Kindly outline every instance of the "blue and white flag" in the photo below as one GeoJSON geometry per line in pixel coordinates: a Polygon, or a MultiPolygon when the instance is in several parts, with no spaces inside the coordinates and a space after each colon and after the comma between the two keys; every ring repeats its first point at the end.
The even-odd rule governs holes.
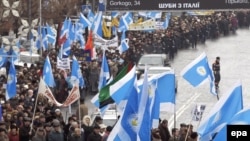
{"type": "Polygon", "coordinates": [[[84,81],[81,70],[79,66],[79,64],[75,56],[73,56],[71,73],[71,77],[70,79],[72,84],[74,85],[76,83],[82,88],[83,88],[85,84],[84,81]]]}
{"type": "Polygon", "coordinates": [[[163,24],[163,28],[166,29],[168,28],[169,22],[171,18],[171,14],[172,13],[168,12],[165,18],[165,20],[163,24]]]}
{"type": "Polygon", "coordinates": [[[86,42],[84,37],[83,35],[83,31],[84,32],[80,24],[81,23],[76,22],[75,25],[75,40],[73,41],[79,41],[80,45],[80,48],[82,49],[86,48],[85,47],[86,42]]]}
{"type": "Polygon", "coordinates": [[[115,18],[115,17],[119,16],[120,12],[116,12],[115,11],[111,12],[111,18],[115,18]]]}
{"type": "Polygon", "coordinates": [[[47,24],[46,26],[47,34],[48,43],[50,43],[54,46],[56,42],[56,33],[55,29],[54,31],[52,27],[47,24]]]}
{"type": "Polygon", "coordinates": [[[139,100],[139,96],[138,94],[136,80],[134,80],[134,85],[132,88],[132,90],[129,95],[127,103],[121,116],[116,124],[113,129],[109,136],[107,141],[135,141],[137,140],[138,124],[138,112],[139,100]]]}
{"type": "Polygon", "coordinates": [[[122,31],[121,42],[120,46],[118,48],[120,54],[121,54],[127,50],[129,49],[129,40],[130,39],[126,38],[125,31],[122,31]]]}
{"type": "Polygon", "coordinates": [[[231,89],[228,93],[224,94],[214,106],[210,112],[207,116],[201,123],[197,131],[198,131],[199,134],[201,138],[200,140],[203,141],[207,141],[211,139],[214,135],[215,133],[219,132],[232,117],[241,110],[243,109],[242,89],[242,86],[240,82],[237,82],[231,89]]]}
{"type": "MultiPolygon", "coordinates": [[[[245,108],[232,117],[228,123],[226,124],[229,125],[248,125],[249,127],[250,121],[250,107],[246,107],[248,108],[245,108]]],[[[213,140],[214,141],[223,141],[227,140],[227,126],[225,125],[217,134],[213,140]]]]}
{"type": "Polygon", "coordinates": [[[104,0],[99,0],[98,7],[98,11],[105,11],[105,7],[104,0]]]}
{"type": "Polygon", "coordinates": [[[202,85],[206,80],[210,80],[210,91],[211,93],[216,95],[214,81],[214,77],[211,69],[209,65],[207,57],[205,53],[202,53],[201,55],[184,68],[181,73],[181,76],[187,81],[194,87],[196,87],[202,85]]]}
{"type": "Polygon", "coordinates": [[[54,87],[55,85],[54,76],[53,76],[51,64],[48,55],[45,60],[45,61],[43,69],[43,78],[46,84],[50,87],[54,87]]]}
{"type": "Polygon", "coordinates": [[[87,17],[91,24],[92,26],[94,23],[95,17],[94,13],[90,10],[89,11],[87,17]]]}
{"type": "Polygon", "coordinates": [[[69,38],[67,38],[62,47],[62,58],[68,58],[66,57],[70,56],[71,50],[71,39],[69,38]]]}
{"type": "Polygon", "coordinates": [[[7,58],[7,52],[5,51],[3,45],[0,49],[0,67],[4,66],[7,59],[6,56],[7,58]]]}
{"type": "Polygon", "coordinates": [[[118,31],[121,32],[125,30],[126,31],[129,27],[129,25],[133,23],[133,20],[131,12],[125,12],[127,13],[120,18],[120,19],[118,31]]]}
{"type": "Polygon", "coordinates": [[[162,16],[162,12],[156,11],[152,11],[154,12],[148,12],[147,15],[148,18],[156,19],[160,19],[162,16]]]}
{"type": "Polygon", "coordinates": [[[80,12],[79,23],[82,27],[83,28],[89,27],[91,24],[89,20],[81,13],[80,12]]]}
{"type": "Polygon", "coordinates": [[[151,116],[150,104],[151,104],[149,99],[149,95],[153,95],[152,94],[149,88],[147,72],[147,67],[145,67],[144,77],[142,89],[140,95],[139,93],[139,98],[138,115],[138,128],[137,141],[149,141],[151,136],[151,124],[152,126],[151,120],[151,116]]]}
{"type": "Polygon", "coordinates": [[[99,12],[95,15],[95,19],[93,23],[92,24],[91,29],[95,35],[96,34],[99,35],[101,38],[103,36],[102,25],[102,17],[103,15],[101,11],[99,12]]]}
{"type": "Polygon", "coordinates": [[[45,27],[42,27],[42,46],[44,50],[47,50],[48,48],[48,40],[47,36],[46,29],[45,27]]]}
{"type": "Polygon", "coordinates": [[[13,60],[11,61],[10,62],[10,66],[8,75],[7,79],[6,90],[6,100],[10,100],[9,99],[14,97],[15,95],[16,97],[16,84],[17,80],[16,76],[16,72],[13,60]]]}
{"type": "Polygon", "coordinates": [[[105,50],[103,50],[103,56],[101,68],[100,72],[99,81],[98,89],[100,90],[102,87],[106,86],[106,84],[108,80],[110,77],[109,67],[108,64],[105,53],[105,50]]]}

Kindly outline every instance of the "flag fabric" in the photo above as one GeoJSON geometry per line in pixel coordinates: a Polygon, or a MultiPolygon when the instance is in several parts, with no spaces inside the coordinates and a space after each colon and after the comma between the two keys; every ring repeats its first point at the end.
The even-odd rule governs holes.
{"type": "MultiPolygon", "coordinates": [[[[250,107],[247,107],[243,109],[231,118],[229,122],[228,121],[227,125],[249,125],[250,123],[250,107]]],[[[214,141],[223,141],[227,140],[227,126],[225,125],[217,134],[213,140],[214,141]]]]}
{"type": "Polygon", "coordinates": [[[171,13],[170,12],[168,13],[167,14],[165,18],[165,20],[163,24],[163,28],[166,29],[168,28],[169,22],[171,18],[171,13]]]}
{"type": "Polygon", "coordinates": [[[160,110],[160,105],[161,101],[160,99],[160,95],[157,90],[157,80],[155,81],[149,82],[149,92],[150,108],[150,113],[151,117],[152,129],[158,128],[159,126],[160,110]]]}
{"type": "Polygon", "coordinates": [[[75,41],[79,41],[80,45],[80,48],[84,49],[85,47],[85,39],[83,35],[83,31],[84,32],[80,24],[81,23],[76,22],[78,23],[75,23],[75,32],[74,30],[75,36],[75,41]]]}
{"type": "Polygon", "coordinates": [[[91,58],[93,58],[93,52],[94,48],[93,43],[93,35],[91,30],[90,30],[87,41],[85,45],[84,51],[85,50],[90,50],[91,58]]]}
{"type": "Polygon", "coordinates": [[[84,81],[81,70],[79,66],[79,64],[75,56],[73,56],[71,73],[71,83],[74,85],[78,85],[82,88],[83,88],[85,84],[84,81]]]}
{"type": "Polygon", "coordinates": [[[54,87],[55,85],[54,76],[53,76],[51,64],[48,55],[45,60],[45,61],[43,69],[43,78],[46,84],[50,87],[54,87]]]}
{"type": "Polygon", "coordinates": [[[103,89],[104,85],[105,87],[108,80],[110,77],[109,65],[108,64],[105,53],[105,50],[103,50],[102,62],[99,78],[99,83],[98,88],[100,91],[102,87],[103,89]]]}
{"type": "Polygon", "coordinates": [[[99,0],[98,7],[98,11],[105,11],[105,7],[104,0],[99,0]]]}
{"type": "Polygon", "coordinates": [[[111,13],[111,17],[114,18],[119,16],[120,12],[116,12],[114,11],[112,12],[111,13]]]}
{"type": "Polygon", "coordinates": [[[137,136],[138,118],[138,111],[139,101],[139,97],[137,89],[137,85],[136,80],[135,80],[130,93],[128,97],[127,103],[125,107],[121,116],[111,132],[108,138],[108,141],[135,141],[137,140],[137,136]]]}
{"type": "Polygon", "coordinates": [[[198,131],[199,134],[201,138],[201,141],[205,141],[210,140],[215,133],[219,132],[224,125],[238,112],[243,109],[242,89],[241,83],[239,82],[237,82],[231,89],[228,93],[224,94],[214,106],[208,115],[201,123],[197,131],[198,131]]]}
{"type": "Polygon", "coordinates": [[[16,97],[16,84],[17,80],[16,76],[16,72],[13,60],[13,58],[10,62],[10,66],[8,75],[7,79],[6,90],[6,100],[10,100],[9,99],[14,97],[15,95],[16,97]]]}
{"type": "Polygon", "coordinates": [[[99,12],[95,15],[95,18],[91,27],[91,29],[94,35],[95,34],[96,34],[100,36],[101,38],[103,34],[102,29],[102,16],[103,16],[101,11],[99,12]]]}
{"type": "Polygon", "coordinates": [[[119,26],[118,30],[121,32],[125,30],[126,31],[128,29],[129,25],[133,23],[133,20],[131,12],[125,12],[127,13],[120,18],[119,26]]]}
{"type": "Polygon", "coordinates": [[[111,27],[107,27],[106,21],[103,19],[102,23],[102,27],[103,37],[108,38],[110,38],[112,36],[111,31],[111,27]]]}
{"type": "Polygon", "coordinates": [[[64,21],[60,31],[60,37],[59,35],[58,45],[60,46],[67,40],[69,32],[70,28],[69,30],[70,21],[66,18],[64,21]]]}
{"type": "Polygon", "coordinates": [[[91,24],[91,27],[94,23],[95,17],[94,13],[90,10],[89,11],[87,17],[91,24]]]}
{"type": "Polygon", "coordinates": [[[7,59],[6,56],[7,56],[7,52],[5,51],[3,45],[0,49],[0,67],[4,66],[7,59]]]}
{"type": "Polygon", "coordinates": [[[52,27],[47,24],[46,26],[47,34],[48,43],[52,43],[50,44],[55,45],[56,41],[56,33],[55,29],[54,31],[52,27]]]}
{"type": "Polygon", "coordinates": [[[66,58],[70,56],[71,50],[71,41],[69,37],[68,39],[67,37],[66,42],[63,43],[62,50],[62,57],[65,58],[66,56],[66,58]]]}
{"type": "Polygon", "coordinates": [[[82,27],[83,28],[89,27],[91,24],[89,20],[81,13],[80,12],[79,23],[82,27]]]}
{"type": "Polygon", "coordinates": [[[100,103],[99,108],[105,107],[104,106],[114,102],[118,104],[120,101],[126,98],[127,98],[128,91],[130,91],[133,85],[134,81],[135,78],[136,80],[135,67],[134,65],[132,69],[130,67],[130,64],[129,64],[125,66],[118,75],[114,78],[112,82],[111,82],[100,90],[99,95],[99,101],[100,103]]]}
{"type": "Polygon", "coordinates": [[[42,46],[44,50],[47,50],[48,48],[48,40],[47,36],[46,29],[45,27],[40,28],[42,29],[42,46]]]}
{"type": "Polygon", "coordinates": [[[142,90],[139,96],[138,116],[138,128],[137,141],[149,141],[151,136],[151,125],[152,125],[151,121],[150,108],[150,104],[149,95],[153,95],[152,94],[149,88],[147,72],[147,67],[145,67],[144,78],[143,83],[142,90]]]}
{"type": "Polygon", "coordinates": [[[150,12],[148,12],[147,15],[148,18],[156,19],[160,19],[162,16],[162,12],[154,11],[150,12]]]}
{"type": "Polygon", "coordinates": [[[126,38],[125,31],[122,31],[121,42],[120,46],[118,47],[119,51],[120,55],[121,54],[127,50],[129,49],[129,45],[128,44],[129,40],[130,39],[126,38]]]}
{"type": "Polygon", "coordinates": [[[207,57],[205,53],[202,53],[201,55],[184,68],[181,73],[181,76],[187,81],[194,87],[196,87],[202,85],[205,81],[209,79],[210,81],[210,92],[215,95],[218,94],[215,92],[214,77],[212,71],[209,65],[207,57]]]}

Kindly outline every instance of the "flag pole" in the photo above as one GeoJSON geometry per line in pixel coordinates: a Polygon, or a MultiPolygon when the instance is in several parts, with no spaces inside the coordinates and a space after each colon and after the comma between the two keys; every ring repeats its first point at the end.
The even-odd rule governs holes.
{"type": "MultiPolygon", "coordinates": [[[[36,110],[38,99],[39,93],[37,93],[37,94],[34,107],[32,118],[32,121],[30,127],[31,127],[30,132],[32,132],[34,120],[36,110]]],[[[40,82],[41,80],[43,78],[40,78],[40,82]]]]}
{"type": "Polygon", "coordinates": [[[188,136],[190,129],[191,125],[194,115],[193,113],[192,116],[188,126],[188,129],[186,134],[185,141],[187,141],[188,136]]]}

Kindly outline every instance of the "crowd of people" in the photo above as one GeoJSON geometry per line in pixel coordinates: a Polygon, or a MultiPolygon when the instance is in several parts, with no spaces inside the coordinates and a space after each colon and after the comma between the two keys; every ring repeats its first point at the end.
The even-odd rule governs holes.
{"type": "MultiPolygon", "coordinates": [[[[81,91],[81,95],[80,116],[78,112],[68,117],[67,122],[63,116],[60,107],[56,107],[52,102],[47,100],[46,97],[37,94],[38,90],[40,77],[42,76],[43,65],[43,61],[35,63],[30,66],[26,65],[22,67],[16,67],[17,71],[17,86],[16,96],[9,100],[5,101],[5,84],[7,80],[6,74],[0,77],[0,87],[1,91],[0,95],[1,111],[2,118],[0,124],[0,141],[89,141],[105,141],[112,129],[114,125],[104,125],[101,117],[97,117],[93,120],[89,115],[88,108],[84,103],[84,100],[87,95],[96,94],[98,91],[98,83],[102,52],[97,49],[97,58],[89,62],[81,62],[81,69],[85,82],[85,86],[81,91]]],[[[198,43],[205,44],[207,39],[214,40],[222,36],[227,36],[230,34],[236,34],[237,28],[248,28],[250,24],[250,11],[241,11],[237,12],[216,12],[211,15],[199,16],[192,16],[185,14],[171,18],[168,29],[148,32],[144,31],[127,31],[126,35],[129,39],[129,49],[121,55],[118,51],[106,51],[109,66],[111,75],[115,77],[121,68],[128,62],[134,62],[134,65],[144,53],[163,53],[168,54],[170,60],[173,60],[178,51],[189,48],[196,48],[198,43]]],[[[168,129],[168,123],[165,119],[160,121],[159,128],[152,130],[152,141],[185,141],[183,140],[193,141],[197,140],[198,134],[192,130],[192,125],[181,124],[180,128],[168,129]]],[[[58,102],[64,102],[70,89],[69,80],[67,79],[70,75],[70,71],[63,71],[56,68],[56,63],[58,51],[53,49],[48,52],[44,52],[43,57],[49,55],[55,79],[56,85],[52,90],[54,95],[58,102]]],[[[72,47],[72,55],[76,51],[75,47],[72,47]]]]}

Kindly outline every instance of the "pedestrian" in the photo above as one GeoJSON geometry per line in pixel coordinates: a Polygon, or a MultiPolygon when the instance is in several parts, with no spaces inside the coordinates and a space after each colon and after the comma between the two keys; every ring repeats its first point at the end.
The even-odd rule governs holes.
{"type": "Polygon", "coordinates": [[[75,128],[73,133],[69,136],[68,141],[85,141],[83,140],[84,138],[80,128],[75,128]]]}
{"type": "MultiPolygon", "coordinates": [[[[172,137],[169,139],[169,141],[182,141],[182,140],[179,140],[179,130],[177,128],[174,128],[172,129],[172,137]]],[[[183,140],[184,141],[184,140],[183,140]]]]}
{"type": "Polygon", "coordinates": [[[160,123],[159,128],[160,136],[162,140],[163,141],[169,141],[170,137],[170,133],[168,127],[168,120],[165,119],[160,123]]]}
{"type": "Polygon", "coordinates": [[[32,137],[32,141],[46,141],[46,132],[43,127],[38,127],[37,132],[36,130],[35,136],[32,137]]]}
{"type": "Polygon", "coordinates": [[[18,129],[17,126],[13,125],[11,125],[9,133],[8,132],[9,141],[19,141],[18,129]]]}
{"type": "Polygon", "coordinates": [[[24,123],[23,127],[20,128],[19,133],[19,140],[22,141],[29,141],[31,139],[32,133],[30,125],[31,123],[31,118],[27,117],[24,118],[24,123]]]}
{"type": "Polygon", "coordinates": [[[60,122],[59,121],[55,119],[52,123],[54,130],[49,133],[48,137],[48,141],[64,141],[64,139],[65,139],[63,130],[61,128],[60,122]]]}
{"type": "Polygon", "coordinates": [[[92,124],[90,116],[87,115],[83,117],[82,124],[83,122],[82,127],[84,131],[84,137],[85,141],[87,141],[88,136],[92,133],[93,129],[92,125],[91,127],[92,124]]]}
{"type": "Polygon", "coordinates": [[[84,99],[80,99],[80,106],[77,108],[76,113],[77,119],[79,120],[83,119],[84,116],[88,115],[88,107],[85,105],[84,100],[84,99]]]}
{"type": "Polygon", "coordinates": [[[96,125],[93,127],[93,132],[88,136],[87,141],[101,141],[102,140],[102,136],[100,134],[100,126],[96,125]]]}
{"type": "Polygon", "coordinates": [[[0,141],[9,141],[8,135],[6,134],[6,130],[2,128],[0,128],[0,141]]]}
{"type": "Polygon", "coordinates": [[[112,131],[113,127],[109,126],[108,127],[107,125],[106,130],[102,138],[102,141],[107,141],[108,138],[111,131],[112,131]]]}
{"type": "Polygon", "coordinates": [[[220,72],[220,57],[216,57],[216,59],[214,63],[212,64],[212,68],[215,79],[215,80],[214,83],[215,81],[216,92],[219,88],[219,83],[221,79],[220,72]]]}

